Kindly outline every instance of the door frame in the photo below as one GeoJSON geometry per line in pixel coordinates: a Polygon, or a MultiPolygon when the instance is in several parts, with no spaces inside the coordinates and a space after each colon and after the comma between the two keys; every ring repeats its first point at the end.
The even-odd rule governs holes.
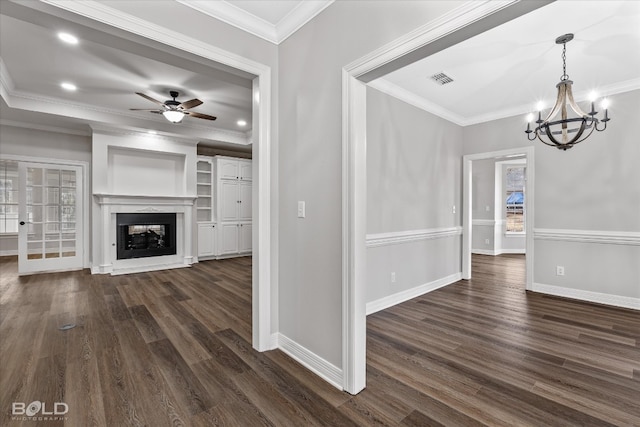
{"type": "MultiPolygon", "coordinates": [[[[116,10],[98,2],[70,2],[62,0],[41,0],[43,3],[133,34],[230,67],[254,75],[252,92],[253,100],[253,180],[252,202],[253,212],[252,222],[255,226],[252,230],[253,249],[252,278],[252,347],[260,352],[277,348],[277,334],[272,332],[272,319],[277,327],[277,298],[272,298],[272,283],[277,279],[277,239],[272,239],[272,225],[271,198],[277,199],[277,186],[271,186],[271,132],[272,84],[271,67],[191,37],[116,10]],[[272,315],[272,303],[275,315],[272,315]]],[[[273,217],[277,218],[277,211],[273,217]]]]}
{"type": "Polygon", "coordinates": [[[498,1],[469,1],[448,13],[361,57],[343,68],[342,73],[342,262],[342,362],[343,390],[355,395],[366,387],[366,312],[365,308],[366,266],[366,83],[417,60],[423,58],[555,1],[549,0],[530,2],[516,0],[498,1]]]}
{"type": "Polygon", "coordinates": [[[533,290],[533,276],[534,242],[533,236],[534,230],[533,220],[534,216],[535,184],[535,146],[529,146],[521,148],[508,149],[491,152],[463,155],[463,162],[463,231],[462,254],[462,278],[466,280],[471,279],[472,243],[472,175],[473,169],[472,162],[478,160],[493,159],[524,155],[527,161],[525,172],[526,182],[525,210],[527,217],[525,224],[526,254],[526,277],[525,286],[526,290],[533,290]]]}
{"type": "Polygon", "coordinates": [[[1,154],[0,158],[4,160],[8,160],[20,162],[48,164],[66,166],[75,166],[81,168],[81,177],[83,181],[82,199],[82,230],[81,230],[83,250],[82,261],[82,268],[90,268],[90,254],[88,249],[90,245],[89,220],[90,214],[89,210],[90,198],[89,171],[89,163],[82,161],[71,161],[59,159],[6,154],[1,154]]]}

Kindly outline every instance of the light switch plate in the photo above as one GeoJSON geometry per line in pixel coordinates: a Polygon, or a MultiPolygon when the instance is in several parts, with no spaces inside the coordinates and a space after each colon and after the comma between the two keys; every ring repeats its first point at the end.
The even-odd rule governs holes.
{"type": "Polygon", "coordinates": [[[298,203],[297,214],[298,218],[305,218],[306,214],[306,210],[305,201],[298,201],[298,203]]]}

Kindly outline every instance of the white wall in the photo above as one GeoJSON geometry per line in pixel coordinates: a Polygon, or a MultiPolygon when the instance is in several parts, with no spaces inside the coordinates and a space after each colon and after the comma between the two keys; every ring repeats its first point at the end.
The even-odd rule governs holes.
{"type": "Polygon", "coordinates": [[[440,233],[460,226],[462,129],[454,124],[369,87],[367,93],[367,236],[371,243],[382,234],[389,242],[367,248],[367,280],[366,299],[369,313],[425,292],[432,283],[461,274],[461,238],[459,232],[440,233]],[[393,272],[396,282],[390,277],[393,272]]]}
{"type": "Polygon", "coordinates": [[[338,368],[342,366],[342,144],[341,72],[344,66],[383,45],[432,20],[462,3],[451,1],[416,2],[412,1],[386,1],[362,2],[338,0],[279,45],[279,196],[280,296],[280,332],[302,346],[338,368]],[[307,218],[296,218],[296,207],[299,200],[307,201],[307,218]]]}
{"type": "MultiPolygon", "coordinates": [[[[47,131],[7,125],[0,125],[0,156],[10,155],[15,156],[78,162],[78,161],[90,163],[91,157],[91,140],[89,136],[64,133],[56,131],[47,131]]],[[[18,245],[17,235],[0,236],[0,256],[11,255],[17,255],[18,245]]]]}
{"type": "MultiPolygon", "coordinates": [[[[92,139],[92,194],[152,196],[196,196],[196,171],[197,153],[196,142],[183,141],[147,134],[130,132],[94,131],[92,139]]],[[[94,197],[92,201],[92,228],[94,236],[100,236],[103,224],[100,206],[94,197]]],[[[92,264],[104,259],[102,251],[103,245],[97,237],[92,244],[91,256],[92,264]]],[[[191,253],[196,253],[196,238],[191,253]]],[[[190,220],[195,225],[195,214],[190,220]]],[[[194,236],[197,228],[193,226],[194,236]]]]}
{"type": "Polygon", "coordinates": [[[590,138],[566,152],[535,142],[525,140],[523,117],[512,117],[463,128],[464,154],[488,152],[528,145],[535,146],[535,218],[527,218],[534,221],[535,232],[534,289],[586,299],[626,303],[640,307],[640,254],[640,169],[637,165],[640,153],[635,127],[637,113],[640,109],[640,90],[611,96],[610,115],[612,119],[606,131],[593,134],[590,138]],[[565,276],[556,276],[557,265],[565,266],[565,276]]]}

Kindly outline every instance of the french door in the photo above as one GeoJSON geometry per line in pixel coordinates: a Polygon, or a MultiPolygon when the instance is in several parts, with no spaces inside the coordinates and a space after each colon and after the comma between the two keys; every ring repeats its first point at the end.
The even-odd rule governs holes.
{"type": "Polygon", "coordinates": [[[18,268],[19,274],[27,274],[48,271],[79,269],[83,267],[82,226],[82,194],[82,170],[80,166],[24,162],[19,162],[19,201],[18,268]]]}

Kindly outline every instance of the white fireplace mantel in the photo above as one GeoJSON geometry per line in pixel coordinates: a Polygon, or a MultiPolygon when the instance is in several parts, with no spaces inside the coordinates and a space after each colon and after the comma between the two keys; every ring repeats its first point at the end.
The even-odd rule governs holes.
{"type": "Polygon", "coordinates": [[[186,196],[154,196],[142,195],[120,194],[93,193],[93,195],[97,203],[101,205],[134,205],[132,206],[138,205],[171,206],[193,206],[197,197],[196,195],[186,196]]]}
{"type": "Polygon", "coordinates": [[[98,263],[92,269],[92,273],[105,274],[122,274],[191,266],[193,262],[193,209],[197,196],[158,196],[119,194],[93,193],[94,199],[99,206],[101,225],[98,229],[98,238],[102,245],[101,252],[102,256],[98,263]],[[177,251],[175,255],[129,259],[117,259],[116,243],[117,230],[116,215],[120,213],[143,213],[141,212],[176,213],[176,229],[177,251]]]}

